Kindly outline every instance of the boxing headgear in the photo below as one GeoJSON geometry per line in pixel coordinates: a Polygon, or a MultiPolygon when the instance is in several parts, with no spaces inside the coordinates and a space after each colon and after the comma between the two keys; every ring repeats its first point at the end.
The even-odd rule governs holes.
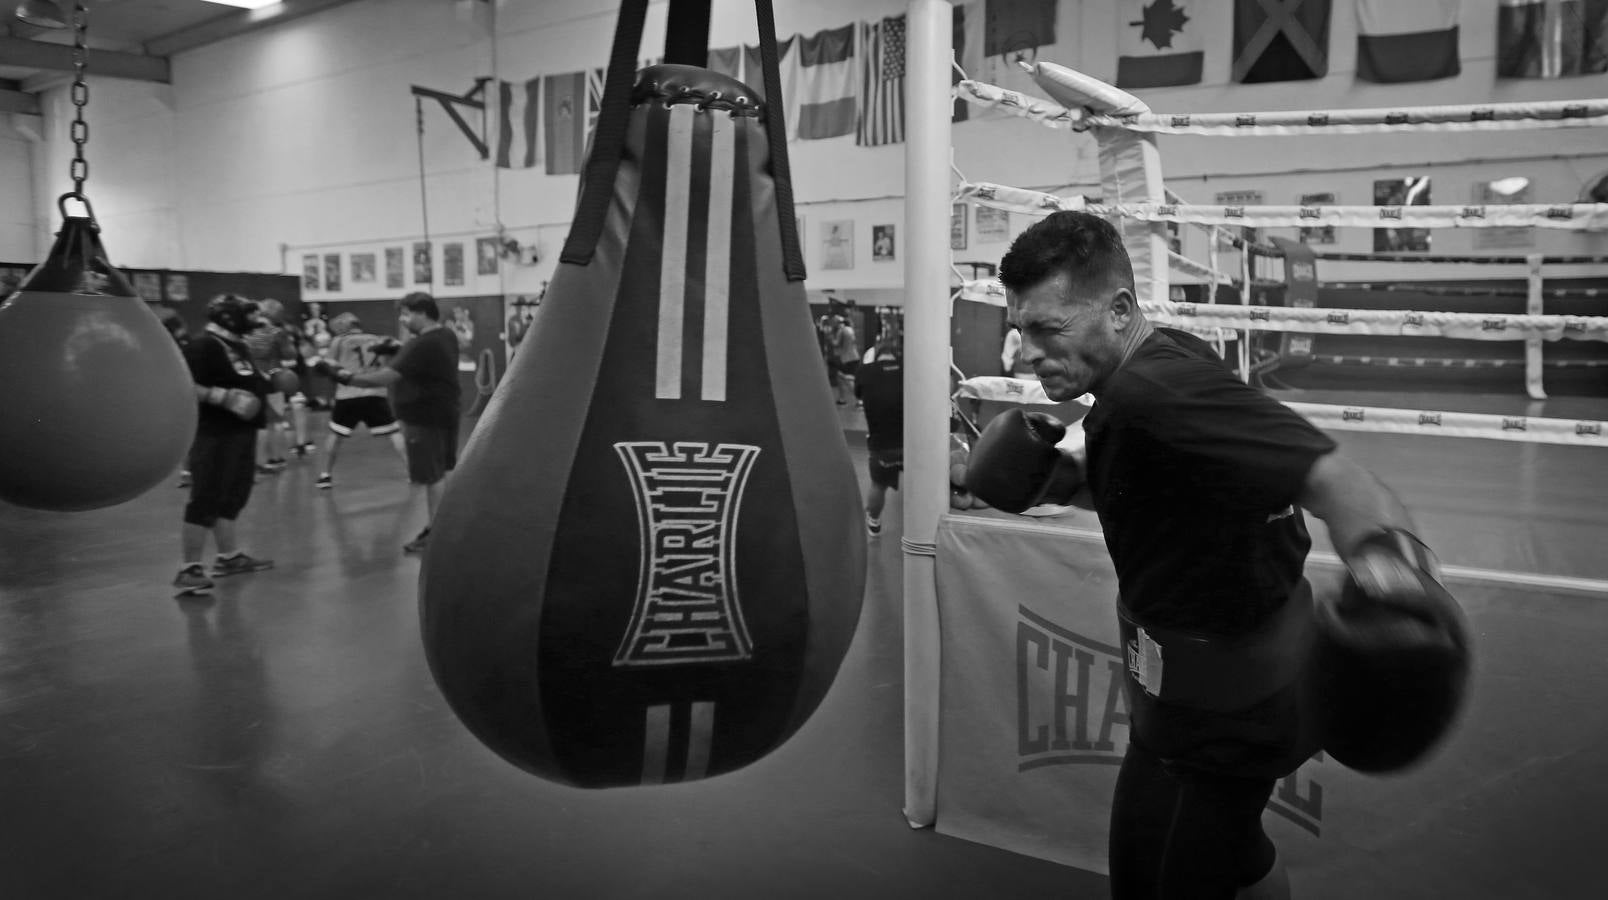
{"type": "Polygon", "coordinates": [[[258,308],[255,302],[234,294],[222,294],[212,299],[208,304],[207,313],[208,320],[219,327],[236,335],[244,335],[253,330],[252,318],[256,313],[258,308]]]}
{"type": "Polygon", "coordinates": [[[357,315],[350,312],[342,312],[328,322],[331,333],[338,335],[361,329],[361,323],[357,315]]]}
{"type": "Polygon", "coordinates": [[[1364,551],[1371,544],[1387,567],[1397,570],[1382,577],[1355,567],[1337,596],[1320,596],[1316,608],[1316,634],[1311,669],[1323,735],[1323,748],[1333,759],[1358,772],[1377,773],[1400,771],[1424,759],[1448,733],[1463,705],[1470,666],[1470,640],[1465,618],[1455,599],[1436,578],[1438,568],[1427,548],[1407,531],[1384,530],[1361,543],[1364,551]]]}

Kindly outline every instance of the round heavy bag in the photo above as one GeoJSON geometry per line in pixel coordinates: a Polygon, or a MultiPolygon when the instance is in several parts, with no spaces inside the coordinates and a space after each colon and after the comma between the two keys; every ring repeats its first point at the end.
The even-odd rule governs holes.
{"type": "Polygon", "coordinates": [[[434,677],[456,713],[483,742],[510,761],[547,779],[588,788],[690,781],[751,764],[793,734],[822,700],[852,639],[864,588],[865,547],[855,474],[829,392],[801,284],[785,279],[776,203],[759,103],[747,86],[706,70],[666,64],[640,72],[605,227],[589,265],[561,263],[510,370],[481,416],[436,515],[421,578],[422,634],[434,677]]]}
{"type": "Polygon", "coordinates": [[[190,372],[172,336],[120,272],[106,261],[93,220],[68,216],[49,255],[0,306],[0,440],[0,499],[22,506],[53,511],[84,511],[129,501],[168,477],[181,463],[195,433],[197,406],[190,372]]]}
{"type": "Polygon", "coordinates": [[[1361,773],[1387,773],[1403,770],[1425,759],[1450,730],[1463,704],[1470,665],[1469,642],[1465,619],[1455,600],[1434,578],[1420,572],[1425,596],[1410,603],[1366,598],[1348,577],[1339,593],[1320,598],[1316,608],[1317,633],[1310,670],[1321,723],[1323,750],[1342,764],[1361,773]]]}

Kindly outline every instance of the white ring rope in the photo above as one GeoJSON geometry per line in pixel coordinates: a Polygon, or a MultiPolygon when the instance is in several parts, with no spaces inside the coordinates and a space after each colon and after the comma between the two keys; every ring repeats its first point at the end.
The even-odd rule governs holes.
{"type": "Polygon", "coordinates": [[[1143,133],[1224,136],[1272,136],[1352,134],[1425,131],[1505,131],[1608,126],[1608,99],[1522,102],[1401,108],[1223,113],[1101,115],[1087,110],[1073,110],[1053,102],[982,82],[962,80],[955,89],[958,97],[980,106],[1000,109],[1054,128],[1082,129],[1104,127],[1143,133]]]}
{"type": "Polygon", "coordinates": [[[1315,227],[1319,226],[1449,228],[1535,227],[1579,231],[1608,230],[1608,203],[1480,205],[1458,206],[1298,206],[1294,205],[1232,206],[1175,204],[1090,204],[1083,196],[1069,197],[986,182],[964,182],[958,187],[958,197],[979,205],[1034,215],[1045,215],[1062,210],[1075,210],[1148,222],[1261,227],[1315,227]]]}
{"type": "MultiPolygon", "coordinates": [[[[1522,340],[1536,338],[1552,341],[1565,339],[1608,341],[1608,317],[1530,315],[1286,307],[1142,301],[1140,306],[1152,321],[1202,334],[1216,329],[1335,334],[1437,337],[1482,340],[1522,340]]],[[[1005,290],[998,281],[976,280],[964,282],[959,291],[962,298],[1003,305],[1005,290]]]]}

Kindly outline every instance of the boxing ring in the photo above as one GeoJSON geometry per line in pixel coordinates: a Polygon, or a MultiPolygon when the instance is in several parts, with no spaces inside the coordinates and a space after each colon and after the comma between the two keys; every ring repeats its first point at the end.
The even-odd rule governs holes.
{"type": "MultiPolygon", "coordinates": [[[[1105,871],[1106,816],[1127,733],[1114,614],[1115,580],[1094,513],[1074,507],[1040,519],[948,510],[948,305],[935,297],[1004,303],[998,283],[964,279],[950,269],[946,225],[952,199],[1035,215],[1077,208],[1114,218],[1128,243],[1141,303],[1150,319],[1213,339],[1247,379],[1314,355],[1314,336],[1363,335],[1523,342],[1525,389],[1532,402],[1544,398],[1548,350],[1564,341],[1608,342],[1608,316],[1548,315],[1545,301],[1574,296],[1544,286],[1547,265],[1602,264],[1597,257],[1485,257],[1526,273],[1523,314],[1329,308],[1316,305],[1316,260],[1351,256],[1314,253],[1303,245],[1238,243],[1238,267],[1221,268],[1214,248],[1238,240],[1223,228],[1315,226],[1441,228],[1522,227],[1608,231],[1608,203],[1491,207],[1220,207],[1187,205],[1165,189],[1155,134],[1239,135],[1573,128],[1608,126],[1608,101],[1277,113],[1155,114],[1126,92],[1048,62],[1035,65],[1034,78],[1054,103],[963,79],[958,95],[1052,126],[1089,132],[1098,142],[1103,204],[969,179],[950,164],[950,4],[941,0],[915,0],[909,5],[907,77],[907,369],[905,553],[906,737],[905,814],[909,824],[1094,871],[1105,871]],[[1165,222],[1207,230],[1211,259],[1201,264],[1169,250],[1165,222]],[[1192,280],[1205,302],[1175,300],[1173,274],[1192,280]],[[1251,303],[1259,287],[1283,288],[1283,305],[1251,303]],[[1218,286],[1237,286],[1238,303],[1215,303],[1218,286]],[[1253,338],[1276,342],[1277,352],[1257,356],[1253,338]]],[[[1608,578],[1513,571],[1497,565],[1448,565],[1446,581],[1465,607],[1477,638],[1471,702],[1456,734],[1431,762],[1398,777],[1366,778],[1318,755],[1278,785],[1263,820],[1289,866],[1298,897],[1402,896],[1431,883],[1424,896],[1588,896],[1566,879],[1590,866],[1596,835],[1608,831],[1608,789],[1586,761],[1608,743],[1607,675],[1591,665],[1608,639],[1608,578]]],[[[1559,452],[1569,465],[1603,466],[1608,443],[1600,420],[1379,405],[1290,403],[1320,427],[1370,440],[1410,441],[1432,461],[1452,440],[1519,453],[1559,452]]],[[[1320,590],[1337,583],[1342,571],[1317,526],[1308,575],[1320,590]]]]}

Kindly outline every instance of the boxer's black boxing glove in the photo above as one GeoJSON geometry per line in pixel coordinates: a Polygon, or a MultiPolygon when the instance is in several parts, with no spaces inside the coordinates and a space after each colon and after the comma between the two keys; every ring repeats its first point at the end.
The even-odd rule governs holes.
{"type": "Polygon", "coordinates": [[[391,356],[395,355],[400,351],[402,344],[397,339],[389,337],[385,337],[375,342],[371,345],[371,351],[376,357],[391,356]]]}
{"type": "Polygon", "coordinates": [[[971,493],[997,509],[1018,514],[1039,504],[1066,504],[1084,481],[1082,466],[1074,459],[1056,448],[1068,430],[1065,425],[1049,414],[1013,408],[993,418],[974,442],[967,464],[965,486],[971,493]]]}
{"type": "Polygon", "coordinates": [[[1439,579],[1439,565],[1432,551],[1417,536],[1404,529],[1386,527],[1360,540],[1347,557],[1348,576],[1332,613],[1341,637],[1372,647],[1408,648],[1419,647],[1448,647],[1452,641],[1463,641],[1462,612],[1439,579]]]}

